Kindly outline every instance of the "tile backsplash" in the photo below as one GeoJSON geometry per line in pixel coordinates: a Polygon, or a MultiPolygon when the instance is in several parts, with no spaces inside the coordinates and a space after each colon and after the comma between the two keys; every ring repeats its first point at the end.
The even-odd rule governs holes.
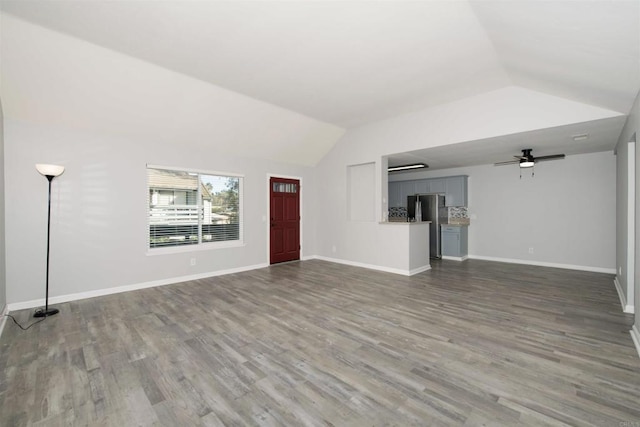
{"type": "Polygon", "coordinates": [[[404,207],[390,207],[389,210],[389,220],[397,220],[402,219],[406,220],[407,216],[407,209],[404,207]]]}
{"type": "Polygon", "coordinates": [[[470,222],[468,215],[468,211],[467,207],[448,207],[448,224],[469,224],[470,222]]]}
{"type": "Polygon", "coordinates": [[[448,215],[449,219],[454,218],[468,218],[468,211],[467,207],[449,207],[448,210],[448,215]]]}
{"type": "MultiPolygon", "coordinates": [[[[469,224],[468,209],[467,207],[448,207],[448,223],[453,224],[469,224]]],[[[388,214],[389,221],[406,221],[407,217],[407,209],[404,207],[390,207],[389,210],[389,216],[388,214]]]]}

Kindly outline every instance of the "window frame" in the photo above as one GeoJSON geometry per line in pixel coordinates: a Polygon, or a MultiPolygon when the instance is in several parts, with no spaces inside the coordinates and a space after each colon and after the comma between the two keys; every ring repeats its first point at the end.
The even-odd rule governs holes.
{"type": "MultiPolygon", "coordinates": [[[[145,168],[145,180],[146,202],[145,211],[146,219],[145,223],[146,245],[146,255],[156,255],[202,251],[245,246],[244,235],[244,181],[245,175],[233,172],[205,170],[181,167],[151,164],[147,164],[145,168]],[[200,175],[219,176],[223,177],[238,178],[238,205],[239,213],[238,217],[239,233],[239,240],[234,240],[211,242],[202,242],[202,222],[198,223],[198,243],[172,246],[158,247],[151,247],[150,230],[150,191],[148,173],[148,169],[158,169],[167,170],[192,174],[198,174],[198,183],[201,184],[200,175]]],[[[200,194],[200,185],[198,185],[198,194],[200,194]]],[[[198,202],[201,200],[198,195],[198,202]]]]}

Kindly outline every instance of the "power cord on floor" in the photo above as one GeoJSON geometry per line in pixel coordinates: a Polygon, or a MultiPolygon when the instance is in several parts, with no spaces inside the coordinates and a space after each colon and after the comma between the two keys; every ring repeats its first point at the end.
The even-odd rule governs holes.
{"type": "Polygon", "coordinates": [[[37,324],[45,320],[48,317],[44,317],[40,319],[25,327],[22,326],[13,316],[9,314],[5,314],[5,316],[11,318],[15,324],[23,330],[25,331],[27,330],[36,324],[37,324]]]}

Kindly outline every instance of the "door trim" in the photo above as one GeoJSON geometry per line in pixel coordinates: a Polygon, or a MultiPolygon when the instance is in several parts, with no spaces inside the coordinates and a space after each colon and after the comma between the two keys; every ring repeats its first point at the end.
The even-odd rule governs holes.
{"type": "Polygon", "coordinates": [[[270,223],[269,219],[270,215],[270,178],[281,178],[298,180],[300,188],[299,192],[300,224],[299,236],[300,244],[300,260],[304,260],[305,256],[304,251],[305,247],[304,242],[304,223],[305,219],[304,210],[304,205],[303,200],[305,192],[301,191],[304,185],[302,177],[297,176],[273,173],[266,173],[266,182],[265,186],[266,190],[266,214],[263,215],[262,219],[265,228],[266,244],[265,256],[267,264],[270,265],[270,223]]]}
{"type": "Polygon", "coordinates": [[[627,176],[627,243],[627,271],[625,274],[627,281],[626,286],[627,292],[626,299],[626,303],[628,310],[624,310],[625,313],[634,313],[636,309],[640,309],[635,307],[635,271],[638,267],[636,265],[635,240],[636,232],[635,228],[636,208],[635,197],[636,191],[635,187],[636,183],[636,174],[638,173],[635,169],[636,145],[636,141],[629,141],[627,147],[628,147],[627,176]]]}

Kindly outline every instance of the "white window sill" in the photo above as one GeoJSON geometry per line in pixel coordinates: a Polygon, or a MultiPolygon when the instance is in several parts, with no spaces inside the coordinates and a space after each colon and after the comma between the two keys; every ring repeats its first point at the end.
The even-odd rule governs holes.
{"type": "Polygon", "coordinates": [[[242,241],[232,241],[228,242],[224,242],[208,243],[193,245],[176,246],[157,248],[152,248],[154,249],[147,248],[146,256],[164,255],[171,254],[194,252],[223,249],[226,248],[242,247],[247,245],[242,241]]]}

